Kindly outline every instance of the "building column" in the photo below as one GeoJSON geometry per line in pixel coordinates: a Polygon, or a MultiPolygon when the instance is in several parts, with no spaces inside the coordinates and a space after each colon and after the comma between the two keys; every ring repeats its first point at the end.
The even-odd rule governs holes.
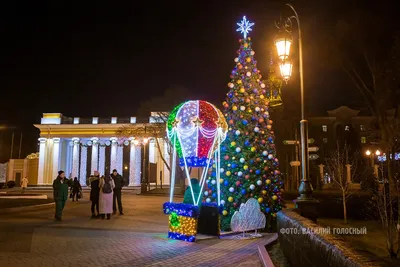
{"type": "MultiPolygon", "coordinates": [[[[163,184],[170,185],[171,181],[170,180],[170,172],[165,164],[164,165],[163,180],[163,184]]],[[[168,152],[168,144],[164,141],[166,140],[162,140],[162,141],[164,145],[164,157],[166,161],[169,165],[170,167],[171,165],[172,167],[171,160],[170,156],[168,152]]]]}
{"type": "MultiPolygon", "coordinates": [[[[52,177],[54,177],[53,180],[56,176],[57,177],[59,169],[59,161],[60,143],[60,138],[53,138],[53,154],[52,175],[53,173],[52,177]]],[[[66,175],[68,175],[67,172],[66,175]]]]}
{"type": "Polygon", "coordinates": [[[111,147],[110,164],[110,171],[111,173],[113,169],[117,169],[117,155],[118,145],[117,140],[119,140],[115,137],[111,137],[113,138],[110,138],[111,143],[111,147]]]}
{"type": "Polygon", "coordinates": [[[73,177],[72,176],[72,158],[73,142],[71,141],[66,140],[65,142],[67,142],[66,149],[66,160],[65,158],[66,164],[66,171],[65,169],[66,175],[69,178],[73,177]],[[72,142],[72,145],[69,143],[72,142]]]}
{"type": "Polygon", "coordinates": [[[72,168],[71,175],[72,173],[72,178],[77,177],[78,177],[79,169],[79,147],[80,145],[79,138],[74,138],[72,139],[73,145],[72,162],[72,168]]]}
{"type": "Polygon", "coordinates": [[[347,176],[346,175],[347,180],[346,178],[348,184],[352,183],[351,178],[351,164],[347,164],[345,165],[347,170],[346,174],[347,176]]]}
{"type": "Polygon", "coordinates": [[[137,140],[136,142],[133,138],[131,139],[130,140],[130,153],[129,180],[129,186],[140,186],[140,167],[141,163],[140,158],[140,146],[136,146],[138,145],[137,140]],[[137,169],[139,169],[139,175],[137,175],[137,169]],[[137,154],[138,149],[136,148],[139,148],[139,154],[137,154]],[[139,158],[139,160],[136,159],[139,158]]]}
{"type": "Polygon", "coordinates": [[[39,146],[39,158],[38,175],[38,179],[37,184],[39,185],[43,185],[44,183],[44,174],[45,168],[44,170],[45,164],[45,159],[46,143],[47,139],[45,138],[40,138],[38,139],[40,143],[39,146]]]}
{"type": "Polygon", "coordinates": [[[142,160],[141,149],[141,145],[136,145],[135,148],[135,165],[134,182],[136,184],[141,184],[142,160]]]}
{"type": "Polygon", "coordinates": [[[99,159],[98,154],[99,156],[99,149],[98,151],[99,145],[99,139],[95,137],[91,139],[92,143],[92,147],[91,162],[91,174],[95,173],[93,172],[97,170],[98,170],[98,165],[99,159]]]}
{"type": "Polygon", "coordinates": [[[105,146],[100,146],[99,153],[99,163],[98,170],[102,176],[105,172],[105,146]]]}
{"type": "Polygon", "coordinates": [[[79,180],[81,185],[86,186],[87,184],[86,180],[87,172],[87,146],[82,146],[81,149],[80,161],[80,165],[79,180]]]}
{"type": "Polygon", "coordinates": [[[122,175],[123,171],[123,153],[124,145],[120,146],[117,146],[117,165],[116,170],[117,168],[118,173],[122,175]]]}

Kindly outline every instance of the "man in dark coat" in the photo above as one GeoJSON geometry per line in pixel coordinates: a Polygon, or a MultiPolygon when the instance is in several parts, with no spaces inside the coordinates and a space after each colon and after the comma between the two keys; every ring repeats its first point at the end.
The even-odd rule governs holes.
{"type": "Polygon", "coordinates": [[[116,202],[118,202],[118,208],[120,215],[121,215],[125,214],[123,212],[121,196],[122,195],[121,192],[122,188],[124,185],[124,181],[123,177],[119,174],[118,173],[116,169],[114,169],[112,174],[111,175],[111,176],[114,181],[115,187],[113,193],[113,214],[115,214],[117,210],[116,206],[116,202]]]}
{"type": "Polygon", "coordinates": [[[55,218],[56,220],[61,221],[62,216],[62,212],[64,208],[66,202],[68,198],[68,190],[71,184],[71,181],[65,177],[65,175],[64,171],[59,171],[58,174],[57,178],[53,181],[53,192],[54,200],[56,205],[55,218]]]}
{"type": "Polygon", "coordinates": [[[92,203],[91,207],[92,217],[93,218],[95,218],[99,216],[99,199],[100,189],[99,185],[100,179],[100,174],[98,171],[94,171],[94,175],[93,175],[89,177],[89,181],[91,188],[90,195],[90,199],[92,203]],[[95,208],[97,212],[97,216],[95,213],[95,208]]]}

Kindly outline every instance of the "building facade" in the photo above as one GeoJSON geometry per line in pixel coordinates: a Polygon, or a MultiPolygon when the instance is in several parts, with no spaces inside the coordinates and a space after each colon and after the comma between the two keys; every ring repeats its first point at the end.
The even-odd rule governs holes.
{"type": "Polygon", "coordinates": [[[95,117],[88,119],[64,117],[61,113],[44,113],[40,124],[33,125],[40,130],[38,169],[36,181],[30,181],[30,185],[51,185],[59,170],[65,171],[66,175],[72,178],[77,177],[82,185],[87,185],[89,176],[97,170],[101,175],[110,173],[114,168],[128,180],[130,186],[139,186],[143,182],[169,184],[169,172],[165,162],[170,162],[170,157],[168,151],[168,144],[162,136],[152,136],[153,132],[145,130],[158,126],[163,127],[164,123],[157,119],[157,114],[152,114],[147,123],[136,123],[136,117],[124,118],[113,117],[108,119],[102,119],[95,117]]]}
{"type": "MultiPolygon", "coordinates": [[[[319,116],[307,117],[309,124],[308,134],[310,139],[314,141],[309,144],[310,150],[310,177],[313,182],[314,188],[320,188],[322,181],[326,179],[327,170],[325,165],[330,153],[336,149],[338,145],[342,148],[346,144],[350,149],[350,153],[357,152],[362,156],[361,164],[369,165],[370,158],[365,156],[365,150],[376,150],[380,149],[377,139],[377,129],[374,124],[375,118],[359,110],[352,109],[346,106],[342,106],[333,110],[329,110],[325,116],[319,116]]],[[[287,145],[283,144],[285,140],[300,140],[299,127],[299,121],[291,119],[285,119],[276,123],[275,129],[277,138],[276,140],[278,155],[280,159],[282,171],[285,175],[285,186],[290,190],[297,190],[301,173],[300,170],[301,166],[291,166],[291,162],[300,161],[300,148],[295,145],[287,145]]],[[[387,115],[392,116],[394,111],[390,110],[387,115]]],[[[357,183],[359,180],[351,181],[357,183]]]]}

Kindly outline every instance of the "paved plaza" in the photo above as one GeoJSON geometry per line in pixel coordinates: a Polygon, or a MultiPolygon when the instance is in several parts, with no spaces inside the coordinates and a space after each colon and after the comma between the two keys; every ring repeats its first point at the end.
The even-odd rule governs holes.
{"type": "Polygon", "coordinates": [[[193,243],[166,239],[168,224],[168,216],[162,213],[162,204],[169,198],[157,196],[141,196],[132,191],[124,193],[123,198],[125,216],[113,215],[111,220],[90,219],[90,204],[85,194],[83,201],[77,202],[68,201],[63,216],[63,221],[59,222],[54,221],[54,205],[38,208],[20,209],[0,214],[0,266],[103,266],[234,266],[261,266],[256,249],[259,244],[265,245],[267,237],[263,239],[237,240],[230,238],[205,238],[193,243]]]}

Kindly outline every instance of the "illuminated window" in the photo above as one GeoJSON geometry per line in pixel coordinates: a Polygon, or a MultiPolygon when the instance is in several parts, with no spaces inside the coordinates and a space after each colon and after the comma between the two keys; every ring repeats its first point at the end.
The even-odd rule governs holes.
{"type": "Polygon", "coordinates": [[[361,143],[365,144],[366,142],[366,137],[361,137],[361,143]]]}
{"type": "Polygon", "coordinates": [[[323,125],[322,128],[323,132],[327,132],[327,125],[323,125]]]}
{"type": "Polygon", "coordinates": [[[328,143],[328,139],[327,138],[323,138],[323,143],[326,144],[328,143]]]}
{"type": "Polygon", "coordinates": [[[345,131],[350,131],[350,130],[349,126],[345,126],[345,131]]]}
{"type": "Polygon", "coordinates": [[[365,131],[365,126],[364,125],[360,125],[360,131],[365,131]]]}

